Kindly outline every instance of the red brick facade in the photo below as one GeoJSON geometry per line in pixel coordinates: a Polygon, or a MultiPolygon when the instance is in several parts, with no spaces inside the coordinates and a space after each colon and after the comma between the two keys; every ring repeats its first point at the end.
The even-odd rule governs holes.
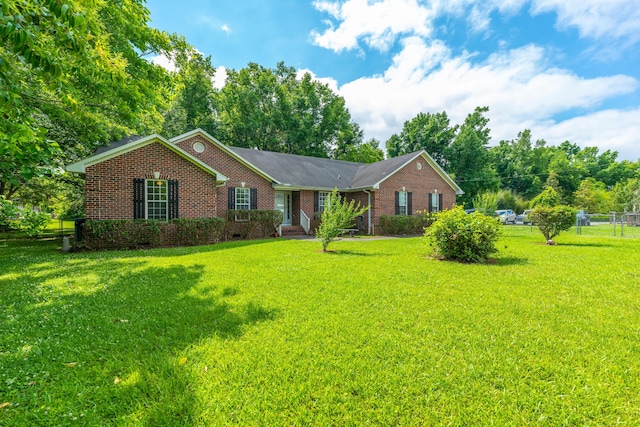
{"type": "Polygon", "coordinates": [[[245,188],[257,188],[258,202],[257,209],[274,209],[274,201],[275,193],[271,182],[262,176],[243,164],[203,136],[197,135],[176,143],[180,148],[212,167],[215,170],[228,177],[228,182],[217,190],[217,206],[221,216],[228,208],[228,187],[242,187],[243,181],[245,188]],[[205,150],[201,153],[197,153],[193,147],[196,142],[203,143],[205,150]]]}
{"type": "Polygon", "coordinates": [[[133,180],[137,178],[154,179],[154,172],[160,172],[160,179],[178,181],[179,189],[179,216],[189,218],[202,218],[220,216],[216,204],[216,186],[215,177],[196,166],[160,143],[155,142],[86,168],[85,194],[86,198],[85,214],[87,219],[95,220],[116,219],[133,219],[133,180]]]}
{"type": "Polygon", "coordinates": [[[443,196],[443,209],[450,209],[456,202],[456,193],[443,178],[432,168],[427,164],[424,158],[419,157],[400,169],[381,184],[379,189],[372,193],[372,200],[371,217],[373,226],[378,227],[380,215],[395,215],[395,191],[404,191],[412,193],[412,210],[410,214],[414,214],[418,211],[424,212],[429,210],[428,198],[435,190],[443,196]],[[418,163],[422,165],[418,170],[418,163]]]}
{"type": "MultiPolygon", "coordinates": [[[[193,162],[176,153],[158,141],[153,142],[86,168],[86,218],[91,219],[133,219],[133,179],[138,178],[152,179],[155,172],[159,172],[162,179],[179,181],[179,217],[188,218],[223,216],[228,208],[228,192],[230,187],[257,188],[257,209],[274,209],[275,192],[271,180],[243,164],[240,160],[200,133],[175,143],[183,150],[226,177],[228,182],[216,188],[216,177],[202,169],[193,162]],[[204,151],[198,153],[194,148],[195,142],[204,145],[204,151]]],[[[382,182],[379,189],[371,191],[370,197],[364,190],[347,194],[347,200],[355,199],[363,207],[371,200],[371,211],[364,214],[365,230],[369,230],[368,217],[373,225],[372,232],[378,227],[380,215],[395,215],[395,196],[397,191],[412,192],[412,213],[428,210],[428,198],[435,190],[443,196],[443,208],[448,209],[454,205],[456,198],[455,192],[444,179],[433,170],[424,158],[418,157],[382,182]]],[[[300,225],[300,209],[311,219],[311,230],[315,230],[314,211],[314,190],[292,190],[292,225],[300,225]]]]}

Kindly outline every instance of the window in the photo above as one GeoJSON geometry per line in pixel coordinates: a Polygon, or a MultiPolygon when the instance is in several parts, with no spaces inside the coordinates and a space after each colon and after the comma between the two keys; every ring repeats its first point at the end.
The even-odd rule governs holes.
{"type": "Polygon", "coordinates": [[[434,192],[429,194],[429,212],[437,213],[443,210],[443,193],[434,192]]]}
{"type": "Polygon", "coordinates": [[[166,180],[146,180],[146,219],[166,220],[168,217],[168,186],[166,180]]]}
{"type": "Polygon", "coordinates": [[[250,210],[250,188],[235,188],[235,210],[250,210]]]}
{"type": "Polygon", "coordinates": [[[319,193],[318,191],[318,211],[322,212],[323,211],[329,207],[329,201],[330,193],[328,192],[324,192],[320,191],[319,193]]]}
{"type": "Polygon", "coordinates": [[[401,215],[407,215],[407,192],[403,191],[402,190],[399,194],[398,207],[399,207],[398,214],[401,215]]]}

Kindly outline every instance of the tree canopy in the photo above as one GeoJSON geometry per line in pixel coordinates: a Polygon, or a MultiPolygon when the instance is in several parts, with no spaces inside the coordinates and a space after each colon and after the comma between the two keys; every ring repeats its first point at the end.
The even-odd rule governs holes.
{"type": "Polygon", "coordinates": [[[0,14],[0,116],[0,194],[11,195],[23,183],[32,177],[52,173],[56,167],[89,153],[97,146],[119,138],[124,134],[153,132],[158,130],[171,81],[167,71],[144,58],[151,53],[167,53],[186,47],[184,38],[148,27],[149,12],[139,0],[129,0],[84,2],[79,0],[3,0],[0,14]]]}
{"type": "Polygon", "coordinates": [[[466,193],[457,200],[468,207],[485,205],[487,200],[497,200],[507,208],[522,210],[528,207],[530,201],[546,187],[551,187],[557,192],[563,203],[573,205],[591,212],[632,209],[634,193],[627,185],[640,175],[640,161],[617,161],[617,152],[609,150],[600,153],[597,147],[580,148],[577,144],[566,141],[557,146],[548,146],[544,139],[533,140],[531,131],[525,128],[513,140],[503,140],[493,147],[489,147],[490,135],[489,120],[485,117],[488,107],[478,107],[460,124],[451,124],[446,113],[420,113],[405,123],[401,132],[393,135],[386,141],[387,155],[393,157],[422,149],[426,150],[458,184],[466,193]]]}

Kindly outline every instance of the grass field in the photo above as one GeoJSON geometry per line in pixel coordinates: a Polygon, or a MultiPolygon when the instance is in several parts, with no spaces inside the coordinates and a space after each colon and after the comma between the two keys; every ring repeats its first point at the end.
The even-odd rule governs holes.
{"type": "Polygon", "coordinates": [[[282,240],[225,243],[213,246],[142,251],[60,254],[58,241],[9,240],[0,243],[0,425],[463,425],[640,425],[640,240],[560,234],[557,246],[544,246],[542,235],[521,226],[506,227],[494,264],[470,265],[431,260],[421,238],[332,242],[333,253],[321,253],[319,242],[282,240]]]}

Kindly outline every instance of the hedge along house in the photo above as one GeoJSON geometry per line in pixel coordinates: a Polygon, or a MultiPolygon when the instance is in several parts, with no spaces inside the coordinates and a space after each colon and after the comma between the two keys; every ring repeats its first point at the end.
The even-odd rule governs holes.
{"type": "Polygon", "coordinates": [[[130,137],[98,149],[93,156],[68,166],[67,171],[85,174],[86,218],[91,220],[110,219],[155,219],[223,217],[227,210],[276,209],[283,213],[283,227],[294,227],[309,235],[315,230],[317,214],[323,210],[329,193],[337,188],[347,200],[354,200],[370,208],[358,222],[358,227],[368,234],[374,234],[381,215],[410,215],[418,211],[435,212],[452,207],[462,190],[424,150],[371,164],[366,164],[226,146],[202,130],[197,129],[168,140],[157,134],[145,137],[130,137]]]}

